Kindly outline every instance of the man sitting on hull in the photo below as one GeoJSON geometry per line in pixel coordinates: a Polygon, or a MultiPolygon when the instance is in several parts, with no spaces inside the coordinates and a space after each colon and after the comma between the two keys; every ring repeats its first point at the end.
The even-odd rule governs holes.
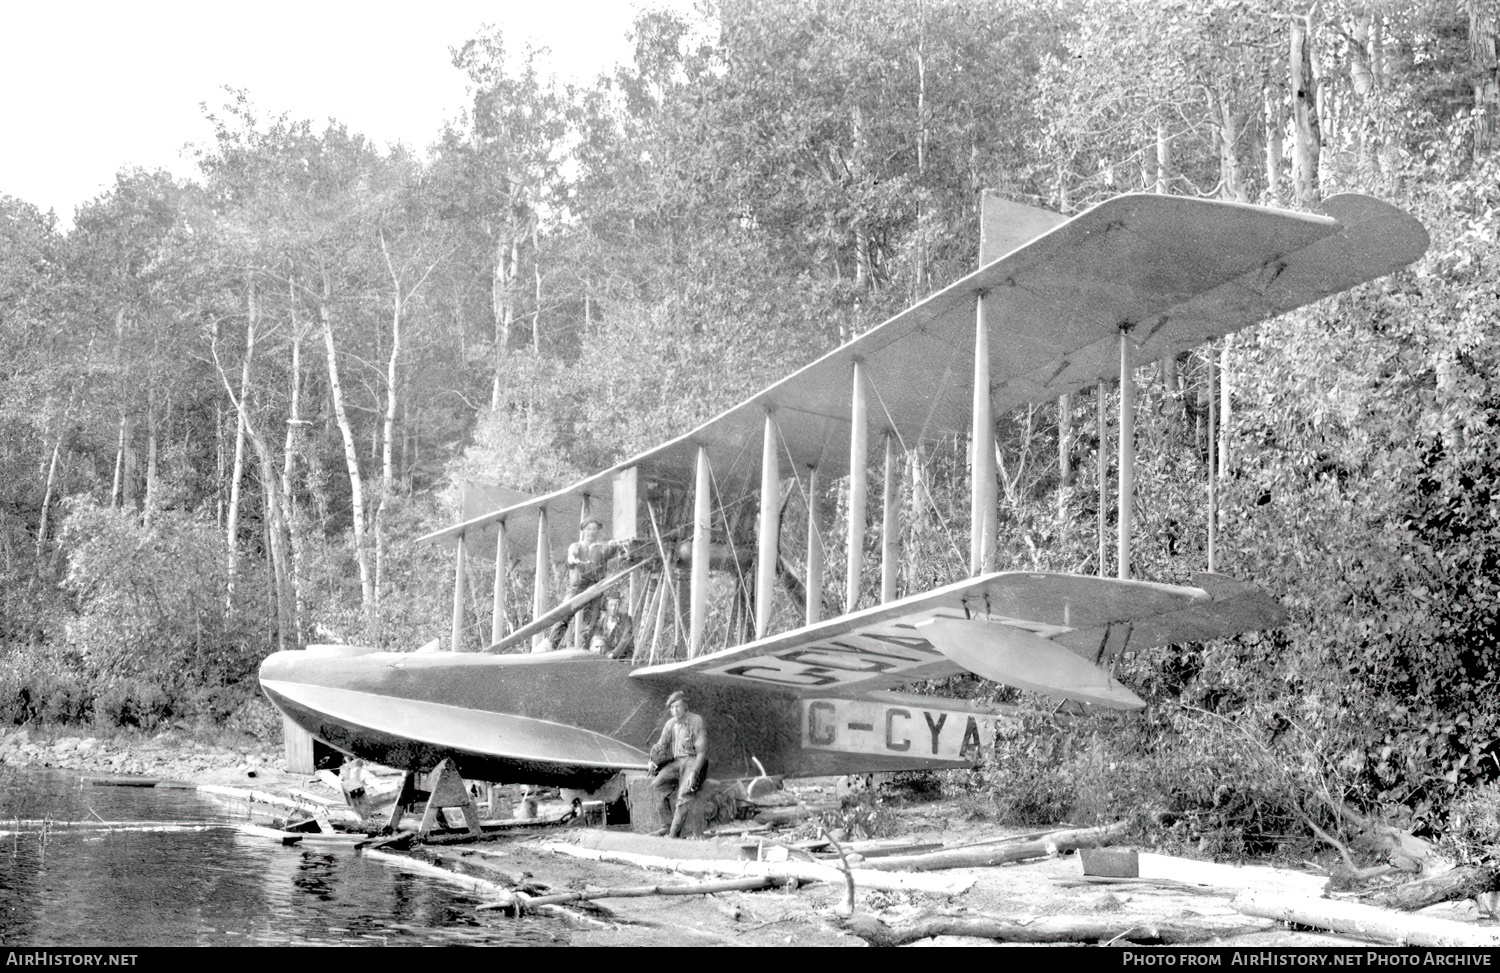
{"type": "Polygon", "coordinates": [[[698,801],[700,789],[708,771],[708,740],[705,723],[702,717],[689,711],[684,692],[678,690],[669,696],[667,703],[671,716],[652,752],[653,787],[660,800],[664,812],[671,811],[671,825],[661,832],[671,837],[680,837],[684,822],[698,801]],[[674,789],[677,797],[675,808],[670,799],[674,789]]]}

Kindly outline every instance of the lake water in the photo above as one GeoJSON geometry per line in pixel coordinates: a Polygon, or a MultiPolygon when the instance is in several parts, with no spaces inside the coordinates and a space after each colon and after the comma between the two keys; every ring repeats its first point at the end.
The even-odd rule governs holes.
{"type": "Polygon", "coordinates": [[[473,901],[433,880],[407,875],[350,851],[304,850],[237,833],[225,808],[191,791],[81,786],[79,776],[55,771],[17,769],[0,765],[0,833],[0,867],[0,945],[29,946],[271,945],[276,944],[422,945],[445,944],[546,945],[567,943],[568,926],[541,916],[518,921],[493,912],[477,912],[473,901]],[[222,824],[198,830],[104,832],[14,824],[18,820],[95,821],[193,822],[222,824]]]}

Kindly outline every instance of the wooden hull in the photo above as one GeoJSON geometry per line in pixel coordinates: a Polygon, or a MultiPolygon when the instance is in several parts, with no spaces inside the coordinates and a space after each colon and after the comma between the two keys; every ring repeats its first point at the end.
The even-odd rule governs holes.
{"type": "Polygon", "coordinates": [[[810,776],[969,766],[973,759],[943,759],[906,752],[843,753],[804,748],[804,703],[792,694],[704,684],[681,678],[631,679],[632,665],[583,652],[560,652],[541,655],[495,655],[475,653],[326,653],[313,650],[275,653],[262,664],[261,688],[280,711],[316,738],[344,752],[386,766],[428,772],[444,757],[452,757],[463,776],[478,780],[594,789],[621,770],[645,771],[650,748],[666,721],[665,700],[672,691],[686,688],[694,711],[703,715],[710,729],[712,774],[725,778],[757,775],[756,757],[772,775],[810,776]]]}

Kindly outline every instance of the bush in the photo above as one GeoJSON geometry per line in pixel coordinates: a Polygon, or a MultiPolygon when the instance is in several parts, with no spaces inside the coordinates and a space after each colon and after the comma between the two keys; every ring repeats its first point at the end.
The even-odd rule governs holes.
{"type": "Polygon", "coordinates": [[[64,587],[76,597],[78,609],[67,630],[67,645],[102,682],[128,678],[159,686],[176,698],[186,689],[231,685],[250,676],[271,647],[274,612],[266,603],[266,589],[247,565],[230,601],[225,596],[229,582],[222,537],[212,522],[173,511],[159,511],[151,527],[142,526],[133,513],[102,508],[82,498],[71,501],[62,527],[62,542],[70,553],[64,587]]]}
{"type": "Polygon", "coordinates": [[[124,679],[102,690],[94,699],[93,712],[96,724],[104,726],[136,727],[147,730],[153,729],[174,713],[171,701],[165,692],[153,685],[137,680],[124,679]]]}
{"type": "Polygon", "coordinates": [[[15,654],[0,662],[0,722],[15,725],[30,723],[86,723],[93,706],[94,696],[91,684],[84,675],[64,669],[65,661],[44,656],[38,657],[15,654]]]}
{"type": "Polygon", "coordinates": [[[1320,770],[1293,752],[1277,753],[1253,738],[1254,722],[1247,719],[1248,733],[1233,725],[1172,707],[1152,707],[1139,717],[1099,715],[1059,719],[1040,711],[1026,711],[1015,721],[1002,721],[996,746],[979,771],[966,781],[971,811],[992,813],[1004,822],[1021,826],[1090,825],[1134,818],[1177,846],[1200,853],[1245,856],[1277,852],[1290,840],[1301,845],[1307,840],[1301,817],[1315,786],[1307,776],[1320,770]]]}

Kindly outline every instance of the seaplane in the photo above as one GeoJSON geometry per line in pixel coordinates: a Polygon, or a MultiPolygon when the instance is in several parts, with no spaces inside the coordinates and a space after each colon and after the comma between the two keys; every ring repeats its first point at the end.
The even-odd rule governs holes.
{"type": "Polygon", "coordinates": [[[564,787],[590,793],[647,768],[668,695],[682,689],[710,728],[713,774],[720,779],[846,775],[973,766],[995,733],[996,707],[904,691],[903,687],[965,673],[1091,707],[1131,711],[1145,704],[1112,674],[1124,653],[1278,627],[1286,618],[1279,604],[1259,587],[1209,570],[1184,586],[1132,577],[1134,363],[1163,359],[1405,267],[1424,253],[1429,238],[1417,219],[1367,195],[1335,195],[1310,212],[1153,194],[1118,195],[1071,218],[984,195],[979,269],[681,436],[553,493],[532,497],[493,488],[468,492],[461,522],[423,538],[455,549],[454,627],[445,651],[389,652],[354,646],[317,646],[272,654],[259,669],[260,686],[290,728],[347,755],[417,775],[447,762],[468,780],[564,787]],[[1120,382],[1116,577],[1105,576],[1105,485],[1100,483],[1100,553],[1096,575],[994,570],[999,527],[994,417],[1099,385],[1120,382]],[[896,484],[904,451],[968,437],[970,511],[969,578],[898,597],[900,514],[896,484]],[[645,556],[559,607],[551,604],[556,558],[590,518],[645,556]],[[633,620],[633,649],[621,659],[550,642],[544,630],[613,582],[633,620]],[[495,575],[487,648],[465,632],[466,558],[494,557],[495,575]],[[844,477],[844,592],[825,592],[824,512],[831,482],[844,477]],[[512,579],[530,565],[532,623],[512,625],[512,579]],[[883,451],[880,523],[870,524],[870,467],[883,451]]]}

